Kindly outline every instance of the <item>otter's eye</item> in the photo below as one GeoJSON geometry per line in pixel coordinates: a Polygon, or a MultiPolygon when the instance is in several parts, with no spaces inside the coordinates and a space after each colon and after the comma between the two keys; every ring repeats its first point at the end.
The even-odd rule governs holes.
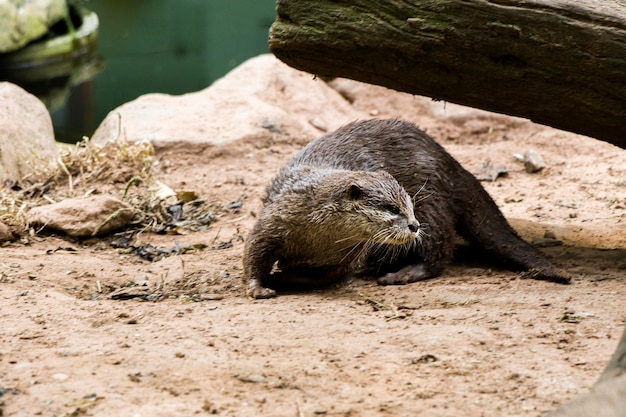
{"type": "Polygon", "coordinates": [[[387,211],[395,215],[400,214],[400,208],[396,205],[388,204],[390,205],[385,205],[384,208],[387,211]]]}
{"type": "Polygon", "coordinates": [[[363,191],[359,186],[355,184],[351,184],[348,188],[347,192],[348,196],[349,199],[354,200],[361,198],[363,191]]]}

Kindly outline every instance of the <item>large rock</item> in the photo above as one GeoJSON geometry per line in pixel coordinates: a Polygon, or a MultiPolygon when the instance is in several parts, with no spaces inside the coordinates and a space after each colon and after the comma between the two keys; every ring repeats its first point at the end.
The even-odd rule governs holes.
{"type": "Polygon", "coordinates": [[[0,82],[0,180],[12,179],[19,180],[32,171],[30,163],[33,159],[40,159],[44,161],[54,161],[58,155],[58,151],[55,141],[53,128],[49,112],[39,99],[17,86],[7,82],[0,82]]]}
{"type": "Polygon", "coordinates": [[[27,216],[30,225],[47,229],[61,231],[71,236],[80,237],[87,237],[107,234],[125,227],[133,218],[135,211],[130,205],[114,197],[107,195],[98,195],[85,198],[77,198],[67,199],[57,203],[36,207],[28,211],[27,216]]]}
{"type": "Polygon", "coordinates": [[[495,119],[506,117],[449,103],[434,102],[430,99],[345,79],[338,79],[327,82],[287,66],[272,55],[266,54],[248,60],[204,90],[179,96],[160,94],[148,94],[121,106],[109,113],[92,137],[92,142],[100,144],[120,136],[130,141],[146,139],[158,146],[171,142],[182,142],[220,144],[273,131],[311,139],[355,120],[374,117],[397,117],[418,123],[423,128],[436,130],[441,128],[443,118],[461,126],[468,119],[491,127],[495,119]]]}
{"type": "Polygon", "coordinates": [[[204,90],[179,96],[160,94],[148,94],[121,106],[109,113],[92,137],[93,143],[102,143],[117,137],[120,132],[123,138],[132,141],[147,139],[157,146],[172,142],[208,143],[219,144],[272,131],[298,132],[311,137],[318,136],[326,130],[332,130],[354,119],[363,118],[364,114],[356,110],[335,90],[321,80],[316,80],[312,75],[290,68],[271,55],[261,55],[247,61],[204,90]]]}
{"type": "Polygon", "coordinates": [[[52,25],[60,20],[65,16],[67,7],[66,0],[0,0],[0,53],[8,52],[16,50],[45,34],[52,25]]]}

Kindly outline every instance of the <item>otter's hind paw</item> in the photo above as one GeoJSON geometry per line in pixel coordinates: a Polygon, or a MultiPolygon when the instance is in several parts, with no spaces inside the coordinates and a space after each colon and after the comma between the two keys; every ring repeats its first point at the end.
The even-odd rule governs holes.
{"type": "Polygon", "coordinates": [[[272,298],[276,296],[276,291],[272,289],[264,287],[258,286],[253,286],[255,287],[250,287],[248,290],[248,295],[253,298],[256,299],[265,299],[272,298]]]}

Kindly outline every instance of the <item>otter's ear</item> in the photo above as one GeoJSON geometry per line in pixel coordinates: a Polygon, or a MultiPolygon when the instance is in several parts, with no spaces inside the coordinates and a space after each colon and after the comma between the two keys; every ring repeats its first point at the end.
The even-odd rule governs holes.
{"type": "Polygon", "coordinates": [[[360,186],[356,184],[353,183],[348,186],[347,191],[347,197],[352,200],[354,200],[358,199],[362,196],[363,192],[360,186]]]}

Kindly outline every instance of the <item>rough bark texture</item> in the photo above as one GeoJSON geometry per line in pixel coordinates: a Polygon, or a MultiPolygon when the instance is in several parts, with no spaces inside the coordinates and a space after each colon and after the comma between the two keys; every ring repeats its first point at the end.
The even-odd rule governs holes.
{"type": "Polygon", "coordinates": [[[346,77],[403,91],[502,113],[524,117],[543,124],[594,137],[626,148],[626,7],[623,2],[607,2],[599,0],[414,0],[410,1],[394,0],[322,0],[313,2],[304,0],[277,0],[277,18],[270,31],[269,47],[277,57],[293,67],[318,75],[346,77]]]}

